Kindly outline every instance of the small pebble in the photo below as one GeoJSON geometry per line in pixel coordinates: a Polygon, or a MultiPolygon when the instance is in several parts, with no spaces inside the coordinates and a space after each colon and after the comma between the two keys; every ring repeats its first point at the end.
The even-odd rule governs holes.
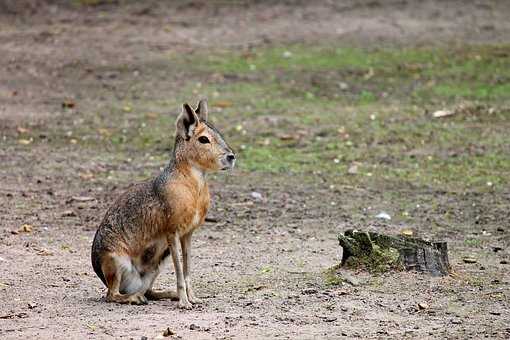
{"type": "Polygon", "coordinates": [[[418,305],[419,309],[424,310],[429,308],[428,304],[426,303],[421,302],[423,303],[418,303],[418,305]]]}
{"type": "Polygon", "coordinates": [[[326,322],[333,322],[337,320],[337,318],[335,317],[325,317],[324,320],[326,322]]]}
{"type": "Polygon", "coordinates": [[[384,212],[381,212],[375,216],[377,218],[387,220],[391,220],[391,216],[387,213],[383,211],[384,212]]]}
{"type": "Polygon", "coordinates": [[[175,332],[168,327],[167,328],[163,333],[162,335],[165,337],[168,337],[176,334],[175,332]]]}
{"type": "Polygon", "coordinates": [[[189,329],[192,330],[200,330],[201,328],[201,327],[197,325],[192,323],[191,325],[190,323],[189,329]]]}
{"type": "Polygon", "coordinates": [[[316,294],[318,292],[317,289],[312,288],[308,288],[306,289],[305,289],[302,291],[304,295],[305,294],[316,294]]]}
{"type": "Polygon", "coordinates": [[[250,196],[254,199],[258,201],[262,200],[263,197],[261,193],[253,191],[254,192],[251,192],[250,196]]]}
{"type": "Polygon", "coordinates": [[[477,259],[476,259],[472,257],[464,257],[463,259],[464,263],[477,263],[477,259]]]}
{"type": "Polygon", "coordinates": [[[348,274],[344,273],[342,273],[342,276],[345,281],[353,286],[358,286],[360,285],[360,281],[354,277],[348,274]]]}
{"type": "Polygon", "coordinates": [[[72,210],[67,210],[62,213],[62,217],[75,217],[76,215],[76,213],[72,210]]]}

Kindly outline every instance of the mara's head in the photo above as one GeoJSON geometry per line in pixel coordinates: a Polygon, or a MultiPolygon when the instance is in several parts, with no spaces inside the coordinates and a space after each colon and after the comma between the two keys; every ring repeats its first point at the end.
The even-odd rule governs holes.
{"type": "Polygon", "coordinates": [[[225,141],[223,137],[220,133],[212,124],[208,122],[208,109],[206,100],[200,100],[196,109],[187,104],[183,104],[182,112],[178,118],[176,124],[176,131],[175,154],[177,160],[190,162],[193,165],[204,171],[211,171],[233,169],[235,162],[235,156],[232,150],[225,141]]]}

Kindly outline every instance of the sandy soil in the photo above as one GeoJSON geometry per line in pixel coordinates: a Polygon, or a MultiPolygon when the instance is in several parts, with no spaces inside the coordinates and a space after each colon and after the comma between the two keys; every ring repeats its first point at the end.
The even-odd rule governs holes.
{"type": "MultiPolygon", "coordinates": [[[[92,271],[89,258],[92,236],[109,203],[128,183],[118,186],[106,181],[89,181],[79,174],[107,169],[135,171],[129,163],[98,162],[91,152],[70,147],[56,154],[47,143],[38,143],[29,148],[8,144],[5,139],[16,134],[16,126],[28,125],[40,129],[54,124],[61,135],[73,124],[80,124],[80,111],[64,111],[58,107],[67,98],[80,98],[82,105],[99,109],[104,105],[90,75],[107,66],[122,64],[148,66],[141,80],[148,87],[154,82],[154,92],[170,92],[182,83],[183,73],[168,67],[170,79],[159,80],[155,77],[162,54],[169,52],[187,52],[207,48],[239,48],[251,45],[322,40],[340,43],[380,46],[385,44],[508,43],[510,36],[510,3],[474,1],[346,1],[294,6],[270,5],[262,0],[255,5],[212,5],[197,1],[168,6],[157,4],[135,4],[111,11],[110,7],[74,8],[32,2],[28,8],[5,1],[0,19],[0,131],[5,136],[0,146],[0,332],[1,338],[155,338],[168,327],[182,338],[367,338],[510,338],[509,266],[501,263],[507,250],[480,252],[481,264],[464,264],[461,258],[472,251],[460,241],[467,229],[449,229],[433,211],[426,204],[447,204],[458,224],[498,245],[508,244],[508,200],[510,196],[474,195],[450,196],[440,192],[418,192],[402,189],[401,194],[422,203],[423,209],[416,213],[421,235],[443,238],[451,243],[454,276],[436,279],[412,273],[391,273],[380,276],[349,272],[355,283],[331,287],[324,284],[323,270],[338,263],[341,253],[335,236],[348,227],[369,225],[383,232],[396,232],[400,226],[373,221],[370,217],[381,207],[392,204],[383,200],[384,187],[365,189],[346,187],[332,190],[324,183],[307,184],[237,172],[217,177],[213,180],[214,205],[211,213],[219,222],[206,224],[194,239],[194,283],[205,304],[190,311],[180,311],[174,301],[154,302],[146,306],[122,306],[103,302],[104,288],[92,271]],[[263,194],[263,201],[253,200],[249,194],[253,189],[263,194]],[[30,232],[17,232],[23,223],[34,226],[30,232]],[[353,211],[353,207],[365,200],[367,209],[353,211]],[[85,196],[94,198],[84,202],[72,198],[85,196]],[[475,214],[483,227],[471,221],[475,214]]],[[[171,267],[159,279],[156,287],[167,288],[175,286],[171,267]]],[[[113,83],[119,95],[129,86],[121,73],[113,83]]],[[[155,174],[161,163],[147,165],[155,174]]]]}

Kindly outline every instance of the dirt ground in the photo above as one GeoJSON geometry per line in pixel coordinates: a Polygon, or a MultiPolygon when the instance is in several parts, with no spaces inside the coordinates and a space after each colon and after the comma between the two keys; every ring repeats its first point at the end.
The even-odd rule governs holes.
{"type": "MultiPolygon", "coordinates": [[[[75,128],[92,124],[81,110],[63,110],[61,104],[72,97],[89,111],[101,111],[111,98],[121,98],[135,83],[147,90],[147,97],[171,96],[191,73],[168,64],[161,72],[162,57],[170,53],[189,53],[210,48],[232,49],[292,42],[333,41],[337,44],[370,46],[473,43],[510,43],[510,3],[503,1],[356,1],[272,4],[264,1],[249,5],[242,2],[180,2],[169,5],[161,2],[117,6],[77,7],[30,2],[26,7],[6,0],[0,20],[0,300],[0,338],[156,338],[168,328],[184,339],[269,338],[502,338],[510,338],[509,268],[508,259],[510,192],[467,194],[379,186],[368,188],[343,186],[332,190],[324,181],[302,182],[296,178],[238,171],[213,177],[211,185],[214,203],[210,213],[219,222],[206,224],[194,237],[194,279],[197,294],[206,302],[190,311],[180,311],[174,301],[153,302],[145,306],[114,305],[103,302],[105,290],[90,266],[90,248],[94,232],[110,202],[129,184],[131,174],[147,170],[154,175],[163,164],[144,158],[145,150],[133,150],[130,161],[98,159],[95,151],[70,144],[55,148],[55,140],[63,139],[75,128]],[[392,208],[383,193],[389,189],[423,206],[415,214],[414,226],[421,236],[440,238],[449,242],[454,275],[438,279],[414,273],[390,273],[379,275],[345,271],[354,284],[326,285],[323,271],[339,262],[341,252],[336,236],[347,228],[368,226],[383,232],[396,233],[401,226],[371,218],[377,210],[392,208]],[[479,236],[492,247],[474,250],[463,242],[466,233],[479,236]],[[20,126],[36,131],[38,142],[17,143],[20,126]],[[103,70],[126,63],[142,74],[107,73],[103,70]],[[87,174],[111,171],[126,174],[116,182],[100,176],[91,181],[87,174]],[[456,228],[450,226],[432,205],[448,210],[456,228]],[[475,254],[479,263],[463,263],[463,257],[475,254]],[[111,80],[98,86],[97,74],[111,80]],[[251,197],[252,190],[262,193],[262,201],[251,197]],[[19,230],[26,223],[28,230],[19,230]]],[[[175,282],[170,265],[155,284],[159,288],[173,288],[175,282]]]]}

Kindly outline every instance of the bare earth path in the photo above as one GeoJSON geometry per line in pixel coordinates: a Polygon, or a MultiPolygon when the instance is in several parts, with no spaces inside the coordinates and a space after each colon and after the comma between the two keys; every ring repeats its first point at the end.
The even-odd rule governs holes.
{"type": "MultiPolygon", "coordinates": [[[[450,241],[455,275],[444,278],[432,278],[412,273],[393,273],[376,276],[351,272],[359,284],[334,286],[325,284],[323,271],[339,262],[341,251],[335,236],[347,227],[371,225],[381,231],[397,232],[395,224],[374,221],[370,216],[387,204],[383,188],[341,187],[333,190],[324,182],[304,183],[295,178],[237,171],[213,177],[214,206],[211,213],[219,222],[206,224],[194,239],[194,283],[205,304],[190,311],[181,311],[173,301],[153,302],[146,306],[122,306],[103,302],[104,288],[92,272],[89,258],[91,242],[96,228],[110,202],[135,177],[156,173],[163,164],[145,156],[147,150],[132,150],[131,161],[109,156],[107,147],[97,153],[70,143],[54,148],[56,141],[65,139],[74,128],[100,129],[84,112],[100,111],[138,85],[144,89],[148,98],[170,97],[193,72],[164,63],[168,53],[190,53],[209,49],[233,49],[293,42],[330,41],[340,45],[379,46],[472,43],[510,43],[510,3],[503,1],[419,1],[357,1],[325,2],[313,5],[271,5],[263,1],[255,5],[215,5],[199,2],[185,2],[167,7],[156,3],[136,4],[120,7],[65,8],[51,5],[36,9],[36,14],[9,1],[6,8],[22,15],[0,14],[0,301],[0,338],[152,338],[160,336],[167,327],[184,339],[240,338],[418,338],[510,338],[509,267],[500,263],[507,251],[482,253],[483,264],[465,265],[461,259],[470,252],[462,242],[462,230],[433,227],[431,221],[441,218],[424,209],[415,222],[424,236],[433,235],[450,241]],[[37,142],[18,143],[19,127],[26,126],[38,132],[37,142]],[[60,105],[71,97],[81,102],[78,110],[64,110],[60,105]],[[109,170],[124,175],[116,180],[108,177],[109,170]],[[252,191],[263,193],[261,202],[249,195],[252,191]],[[141,72],[123,72],[122,64],[141,72]],[[353,209],[364,201],[368,210],[353,209]],[[29,230],[19,230],[24,223],[30,225],[29,230]],[[419,302],[428,305],[424,310],[418,307],[419,302]],[[91,179],[90,174],[106,174],[91,179]]],[[[477,215],[484,221],[488,242],[508,244],[509,207],[510,191],[500,195],[447,196],[439,192],[397,189],[411,201],[448,205],[459,224],[474,227],[466,215],[477,215]]],[[[157,282],[157,287],[168,288],[175,286],[170,265],[157,282]]]]}

